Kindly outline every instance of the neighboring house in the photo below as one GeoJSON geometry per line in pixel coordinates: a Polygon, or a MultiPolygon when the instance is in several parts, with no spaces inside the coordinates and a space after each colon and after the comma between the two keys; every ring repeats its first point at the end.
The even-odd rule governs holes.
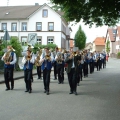
{"type": "Polygon", "coordinates": [[[74,45],[74,40],[72,39],[71,38],[69,42],[70,44],[70,49],[73,49],[74,45]]]}
{"type": "Polygon", "coordinates": [[[89,42],[90,43],[86,43],[85,50],[88,50],[89,48],[90,52],[93,52],[93,43],[89,42]]]}
{"type": "Polygon", "coordinates": [[[93,42],[93,52],[96,51],[103,52],[101,51],[105,50],[105,37],[97,37],[93,42]]]}
{"type": "Polygon", "coordinates": [[[116,55],[119,51],[120,53],[120,26],[118,26],[114,28],[108,28],[106,35],[105,41],[107,44],[107,41],[109,41],[110,51],[109,53],[111,57],[116,57],[116,55]]]}
{"type": "MultiPolygon", "coordinates": [[[[37,35],[37,41],[39,44],[43,44],[45,45],[50,43],[54,43],[55,44],[60,48],[64,48],[68,49],[69,47],[69,40],[66,39],[67,34],[68,35],[70,36],[70,29],[67,22],[62,18],[63,13],[59,11],[57,12],[55,11],[46,4],[42,5],[37,4],[30,6],[10,6],[0,7],[0,28],[3,30],[8,30],[10,36],[17,36],[22,44],[23,46],[27,41],[28,43],[28,34],[32,33],[36,33],[37,35]]],[[[4,33],[0,33],[0,39],[2,39],[4,35],[4,33]]]]}

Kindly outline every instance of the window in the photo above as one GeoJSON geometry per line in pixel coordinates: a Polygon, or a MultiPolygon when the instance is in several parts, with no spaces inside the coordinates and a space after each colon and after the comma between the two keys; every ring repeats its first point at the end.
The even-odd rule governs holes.
{"type": "Polygon", "coordinates": [[[25,36],[23,37],[21,37],[21,42],[23,46],[27,44],[27,37],[25,36]]]}
{"type": "Polygon", "coordinates": [[[17,31],[17,23],[12,23],[11,30],[12,31],[17,31]]]}
{"type": "Polygon", "coordinates": [[[117,30],[115,29],[113,29],[113,34],[116,34],[117,30]]]}
{"type": "Polygon", "coordinates": [[[36,25],[36,31],[41,31],[42,29],[42,23],[41,22],[37,22],[36,25]]]}
{"type": "Polygon", "coordinates": [[[2,30],[5,30],[3,31],[7,30],[7,23],[2,23],[2,30]]]}
{"type": "Polygon", "coordinates": [[[38,44],[42,44],[42,37],[41,36],[37,36],[37,42],[38,44]]]}
{"type": "Polygon", "coordinates": [[[43,17],[48,17],[48,10],[47,9],[43,9],[43,17]]]}
{"type": "Polygon", "coordinates": [[[27,31],[27,23],[22,23],[22,31],[27,31]]]}
{"type": "Polygon", "coordinates": [[[49,31],[53,31],[54,29],[54,23],[53,22],[49,22],[48,25],[48,29],[49,31]]]}
{"type": "Polygon", "coordinates": [[[1,36],[1,40],[3,40],[3,36],[1,36]]]}
{"type": "Polygon", "coordinates": [[[54,40],[54,37],[50,36],[52,37],[48,37],[47,40],[48,45],[49,44],[53,44],[54,40]]]}

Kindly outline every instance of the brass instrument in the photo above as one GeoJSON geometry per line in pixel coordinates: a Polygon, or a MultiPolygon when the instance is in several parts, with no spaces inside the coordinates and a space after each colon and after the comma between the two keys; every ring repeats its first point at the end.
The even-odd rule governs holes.
{"type": "Polygon", "coordinates": [[[58,55],[57,56],[56,62],[59,64],[62,64],[63,59],[62,54],[60,54],[58,55]]]}
{"type": "Polygon", "coordinates": [[[42,50],[39,50],[37,56],[37,58],[35,60],[35,64],[36,66],[40,66],[42,64],[38,61],[40,60],[41,53],[42,55],[42,50]]]}
{"type": "Polygon", "coordinates": [[[11,53],[12,51],[16,51],[11,47],[12,48],[8,50],[5,54],[4,59],[4,63],[11,62],[12,58],[11,53]]]}
{"type": "Polygon", "coordinates": [[[30,55],[28,55],[25,57],[27,61],[31,60],[32,58],[32,56],[30,55]]]}
{"type": "Polygon", "coordinates": [[[50,55],[45,55],[45,59],[48,60],[50,60],[51,56],[50,58],[50,55]]]}
{"type": "Polygon", "coordinates": [[[77,56],[77,53],[75,52],[72,53],[73,56],[77,56]]]}

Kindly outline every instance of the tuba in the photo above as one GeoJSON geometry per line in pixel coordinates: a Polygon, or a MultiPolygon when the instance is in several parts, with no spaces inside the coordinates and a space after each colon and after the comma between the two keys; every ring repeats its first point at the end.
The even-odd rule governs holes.
{"type": "Polygon", "coordinates": [[[12,51],[16,51],[11,47],[5,54],[4,59],[4,63],[11,62],[12,58],[11,53],[12,51]]]}
{"type": "Polygon", "coordinates": [[[40,61],[40,57],[42,53],[42,50],[39,50],[37,56],[35,60],[35,66],[40,66],[42,64],[38,61],[40,61]]]}
{"type": "Polygon", "coordinates": [[[63,58],[61,53],[58,53],[56,61],[58,64],[62,64],[63,58]]]}

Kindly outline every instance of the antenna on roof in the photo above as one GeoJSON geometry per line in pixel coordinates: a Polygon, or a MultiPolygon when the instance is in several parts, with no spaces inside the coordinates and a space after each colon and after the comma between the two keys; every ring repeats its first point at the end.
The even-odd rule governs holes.
{"type": "Polygon", "coordinates": [[[9,0],[7,0],[7,6],[9,6],[9,0]]]}

